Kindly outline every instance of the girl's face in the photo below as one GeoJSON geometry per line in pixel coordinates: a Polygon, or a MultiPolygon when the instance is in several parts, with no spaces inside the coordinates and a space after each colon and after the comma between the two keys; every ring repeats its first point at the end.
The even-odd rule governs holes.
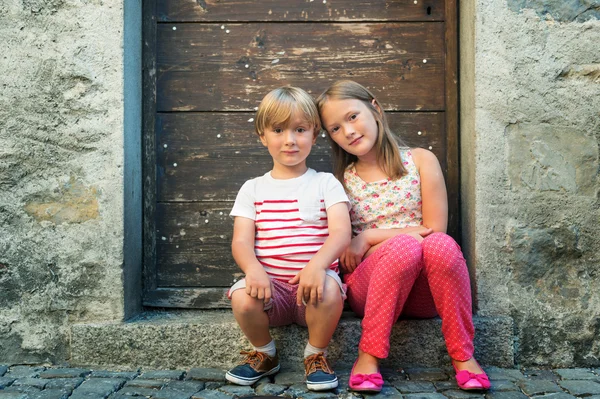
{"type": "Polygon", "coordinates": [[[377,123],[372,111],[362,101],[355,99],[330,99],[321,107],[321,117],[324,128],[335,142],[343,149],[349,153],[355,155],[359,158],[374,156],[375,152],[375,146],[378,136],[378,128],[377,123]]]}

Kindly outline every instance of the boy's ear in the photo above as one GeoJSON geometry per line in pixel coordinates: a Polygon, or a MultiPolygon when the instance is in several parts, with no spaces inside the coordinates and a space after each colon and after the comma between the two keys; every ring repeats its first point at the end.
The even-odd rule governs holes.
{"type": "Polygon", "coordinates": [[[266,148],[267,146],[267,142],[265,138],[265,135],[263,134],[259,136],[260,139],[262,143],[266,148]]]}

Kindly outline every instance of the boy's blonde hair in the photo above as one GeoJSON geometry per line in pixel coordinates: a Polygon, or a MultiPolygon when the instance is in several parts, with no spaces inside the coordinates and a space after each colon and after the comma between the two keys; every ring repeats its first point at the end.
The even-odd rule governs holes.
{"type": "MultiPolygon", "coordinates": [[[[405,175],[407,172],[402,163],[399,147],[407,147],[390,129],[383,109],[378,101],[372,93],[359,83],[349,80],[341,80],[335,82],[320,95],[316,101],[319,112],[329,99],[341,100],[350,99],[355,99],[363,102],[368,109],[372,112],[378,127],[378,136],[375,145],[376,151],[376,155],[380,168],[392,179],[397,179],[405,175]]],[[[347,167],[352,163],[357,161],[357,157],[347,152],[338,145],[328,134],[334,157],[334,176],[346,187],[344,183],[344,173],[347,167]]]]}
{"type": "Polygon", "coordinates": [[[266,128],[278,125],[287,126],[294,115],[300,113],[314,128],[314,133],[315,137],[320,131],[321,125],[319,114],[314,99],[305,91],[296,87],[287,86],[275,89],[268,93],[263,99],[259,105],[255,120],[255,131],[259,136],[263,136],[266,128]]]}

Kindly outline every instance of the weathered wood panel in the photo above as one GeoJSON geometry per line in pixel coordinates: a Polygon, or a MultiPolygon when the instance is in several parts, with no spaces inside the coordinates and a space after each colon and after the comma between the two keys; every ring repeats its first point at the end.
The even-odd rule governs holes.
{"type": "MultiPolygon", "coordinates": [[[[272,159],[255,134],[253,124],[249,119],[253,117],[254,113],[169,113],[158,115],[156,124],[157,140],[158,201],[233,201],[239,189],[245,180],[264,174],[272,168],[272,159]]],[[[440,160],[444,171],[446,172],[444,124],[444,113],[388,113],[391,128],[401,136],[409,145],[427,148],[431,147],[440,160]]],[[[319,171],[331,171],[330,147],[327,139],[319,136],[308,160],[308,165],[319,171]]]]}
{"type": "Polygon", "coordinates": [[[223,30],[220,24],[158,24],[157,103],[158,111],[252,111],[269,89],[288,84],[299,86],[316,95],[335,79],[346,78],[357,80],[378,93],[378,98],[392,110],[444,110],[445,99],[444,84],[444,23],[426,23],[348,24],[312,23],[294,24],[289,26],[262,23],[232,24],[223,30]]]}
{"type": "Polygon", "coordinates": [[[144,299],[144,306],[178,308],[213,309],[217,309],[230,308],[230,302],[226,295],[227,289],[223,288],[158,288],[147,293],[144,299]]]}
{"type": "Polygon", "coordinates": [[[157,219],[156,223],[157,233],[157,286],[162,287],[229,287],[233,282],[234,277],[241,277],[241,271],[236,265],[231,254],[231,244],[233,225],[233,220],[229,216],[233,202],[199,202],[194,203],[157,203],[157,219]]]}
{"type": "Polygon", "coordinates": [[[172,22],[249,21],[298,22],[313,21],[366,21],[370,20],[383,21],[439,21],[444,19],[444,2],[440,0],[420,0],[416,3],[412,0],[390,0],[386,1],[346,0],[342,2],[317,0],[290,1],[272,0],[257,1],[253,0],[222,1],[218,0],[159,0],[157,9],[159,21],[166,22],[172,22]]]}

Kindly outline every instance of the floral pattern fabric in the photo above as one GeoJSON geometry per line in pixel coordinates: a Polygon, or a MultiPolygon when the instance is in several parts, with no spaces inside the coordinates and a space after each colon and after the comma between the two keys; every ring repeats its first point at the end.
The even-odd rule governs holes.
{"type": "Polygon", "coordinates": [[[422,224],[422,206],[420,180],[420,176],[409,149],[400,149],[401,158],[407,174],[396,180],[389,179],[372,182],[365,182],[357,174],[354,163],[348,166],[344,175],[344,181],[352,208],[350,212],[352,224],[353,234],[357,235],[368,229],[379,228],[403,228],[411,226],[418,226],[422,224]]]}

